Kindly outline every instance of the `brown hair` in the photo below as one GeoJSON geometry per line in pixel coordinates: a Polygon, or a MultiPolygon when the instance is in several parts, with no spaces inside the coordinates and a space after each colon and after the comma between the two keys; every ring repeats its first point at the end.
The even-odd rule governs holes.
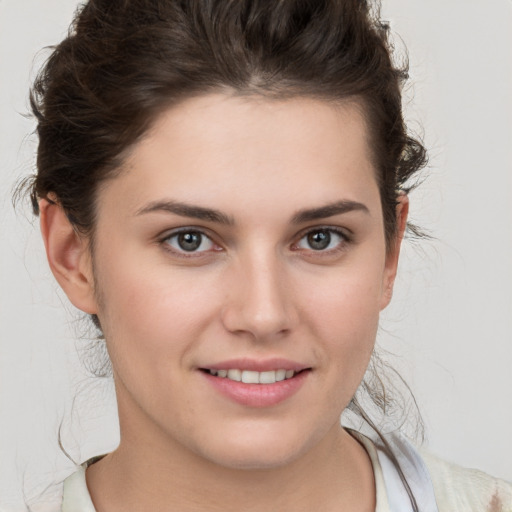
{"type": "Polygon", "coordinates": [[[361,0],[150,0],[91,0],[77,13],[68,36],[57,46],[36,80],[31,95],[31,105],[38,122],[39,141],[36,176],[32,187],[33,208],[38,213],[37,199],[54,194],[75,226],[84,233],[92,235],[95,215],[94,200],[99,183],[115,173],[128,149],[142,137],[162,109],[187,97],[226,88],[237,94],[256,94],[274,98],[309,96],[333,101],[356,100],[363,108],[371,137],[371,145],[379,182],[387,241],[392,239],[396,230],[396,194],[425,162],[425,151],[422,145],[407,134],[401,111],[401,86],[407,75],[407,70],[395,67],[391,61],[387,38],[388,27],[372,15],[368,2],[361,0]]]}
{"type": "MultiPolygon", "coordinates": [[[[188,97],[221,90],[240,95],[256,94],[275,99],[303,96],[338,102],[345,101],[355,102],[362,108],[370,135],[370,144],[380,190],[387,245],[396,237],[396,204],[399,190],[408,191],[412,176],[427,163],[425,150],[420,142],[409,136],[402,116],[401,89],[407,77],[407,65],[398,66],[393,63],[386,24],[380,21],[378,6],[363,0],[91,0],[78,10],[68,36],[56,47],[35,81],[31,95],[31,105],[38,122],[37,174],[30,183],[33,208],[37,215],[39,198],[55,199],[61,204],[69,219],[80,232],[94,238],[96,192],[101,182],[115,176],[127,152],[146,132],[164,109],[188,97]]],[[[363,389],[377,405],[382,403],[384,392],[372,390],[366,385],[363,389]]],[[[373,426],[355,398],[350,405],[373,426]]]]}

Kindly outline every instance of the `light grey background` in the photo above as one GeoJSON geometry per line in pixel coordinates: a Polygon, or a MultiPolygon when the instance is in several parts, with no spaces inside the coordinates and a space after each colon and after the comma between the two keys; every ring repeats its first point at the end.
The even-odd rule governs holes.
{"type": "MultiPolygon", "coordinates": [[[[397,355],[392,360],[412,386],[426,421],[430,449],[445,458],[512,480],[512,217],[512,3],[508,0],[477,1],[473,0],[384,0],[383,14],[406,43],[410,52],[412,85],[406,91],[406,111],[414,129],[424,130],[431,161],[427,181],[411,196],[412,219],[435,234],[437,241],[406,244],[393,305],[383,315],[380,343],[397,355]]],[[[38,231],[26,205],[15,214],[10,203],[10,191],[16,179],[31,172],[34,165],[35,138],[29,135],[35,124],[21,115],[28,111],[27,92],[30,78],[46,54],[33,57],[43,46],[58,42],[64,35],[76,3],[71,0],[0,0],[0,507],[0,511],[23,511],[22,487],[29,503],[50,481],[64,478],[74,467],[58,449],[57,430],[63,417],[63,443],[77,461],[114,449],[118,436],[112,386],[88,380],[77,359],[74,340],[81,326],[56,286],[46,264],[38,231]],[[72,415],[72,397],[84,389],[77,399],[72,415]]],[[[56,510],[50,496],[58,496],[58,486],[49,493],[48,504],[33,505],[35,511],[56,510]]]]}

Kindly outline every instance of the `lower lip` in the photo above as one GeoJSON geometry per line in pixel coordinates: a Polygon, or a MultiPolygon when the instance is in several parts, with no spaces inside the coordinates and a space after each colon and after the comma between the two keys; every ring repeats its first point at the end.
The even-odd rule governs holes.
{"type": "Polygon", "coordinates": [[[305,370],[288,379],[271,384],[248,384],[221,377],[217,377],[205,372],[201,372],[210,384],[223,395],[229,398],[235,402],[242,405],[252,407],[269,407],[274,406],[288,399],[298,392],[311,370],[305,370]]]}

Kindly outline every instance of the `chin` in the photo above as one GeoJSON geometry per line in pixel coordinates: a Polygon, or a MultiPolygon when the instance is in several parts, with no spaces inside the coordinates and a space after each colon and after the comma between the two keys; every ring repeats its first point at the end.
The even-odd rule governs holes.
{"type": "Polygon", "coordinates": [[[317,440],[315,436],[308,439],[307,436],[290,434],[289,429],[281,429],[277,432],[264,432],[260,431],[246,432],[244,436],[239,433],[216,440],[208,446],[203,446],[198,450],[198,454],[215,464],[229,469],[248,470],[269,470],[284,467],[294,462],[310,450],[317,440]]]}

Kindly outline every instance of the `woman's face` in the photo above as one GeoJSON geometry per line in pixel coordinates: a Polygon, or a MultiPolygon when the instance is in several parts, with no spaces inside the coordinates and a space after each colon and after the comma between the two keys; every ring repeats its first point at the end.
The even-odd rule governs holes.
{"type": "Polygon", "coordinates": [[[107,182],[99,192],[97,225],[93,261],[96,309],[104,331],[114,371],[123,443],[140,443],[160,450],[171,446],[227,467],[264,468],[280,466],[339,436],[339,418],[360,383],[372,353],[380,311],[389,302],[398,249],[386,251],[381,204],[363,119],[355,106],[336,107],[325,102],[301,98],[279,101],[211,95],[188,100],[164,113],[147,136],[134,149],[119,176],[107,182]]]}

